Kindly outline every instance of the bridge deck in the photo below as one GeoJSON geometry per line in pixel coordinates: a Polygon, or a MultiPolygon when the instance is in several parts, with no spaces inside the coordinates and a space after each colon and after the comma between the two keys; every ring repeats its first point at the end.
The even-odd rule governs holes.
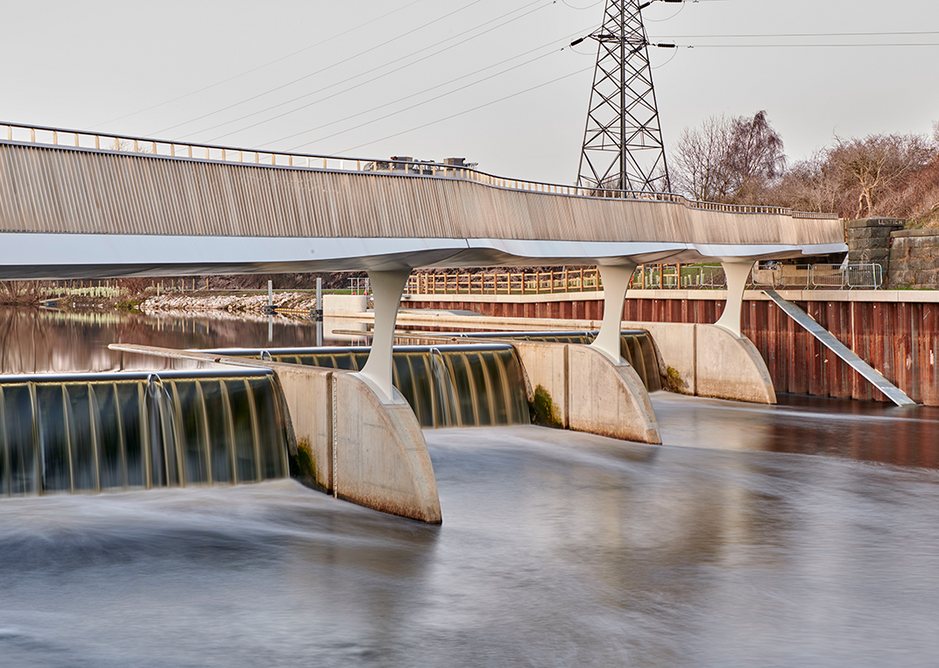
{"type": "Polygon", "coordinates": [[[57,277],[61,276],[382,269],[427,266],[463,266],[544,262],[572,264],[698,260],[704,258],[788,257],[844,251],[842,222],[837,218],[766,207],[733,207],[695,203],[670,195],[595,198],[567,188],[505,181],[466,169],[435,169],[433,177],[401,171],[357,171],[237,162],[6,140],[0,144],[0,278],[57,277]]]}

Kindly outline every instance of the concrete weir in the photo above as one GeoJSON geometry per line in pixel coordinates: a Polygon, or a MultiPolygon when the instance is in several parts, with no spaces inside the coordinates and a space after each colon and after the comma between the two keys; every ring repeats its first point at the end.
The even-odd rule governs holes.
{"type": "Polygon", "coordinates": [[[296,448],[310,456],[310,470],[301,472],[338,498],[381,511],[431,523],[440,523],[442,518],[434,472],[420,425],[409,405],[398,393],[392,401],[383,400],[366,382],[351,372],[287,364],[273,364],[274,371],[283,389],[296,448]]]}
{"type": "Polygon", "coordinates": [[[758,350],[748,338],[718,325],[684,323],[624,322],[623,327],[644,329],[650,333],[666,367],[667,384],[672,391],[697,396],[767,404],[776,404],[775,390],[768,369],[758,350]]]}
{"type": "Polygon", "coordinates": [[[207,368],[220,365],[259,366],[273,369],[286,403],[290,449],[302,467],[297,476],[319,486],[336,497],[373,509],[438,525],[442,517],[433,469],[421,428],[411,408],[397,391],[392,399],[384,399],[366,382],[354,373],[338,370],[237,358],[220,355],[125,344],[112,344],[110,348],[127,353],[164,358],[172,368],[207,368]]]}
{"type": "Polygon", "coordinates": [[[532,399],[545,401],[550,407],[552,421],[563,428],[627,440],[655,444],[662,442],[651,401],[641,379],[632,367],[625,362],[615,363],[600,351],[585,345],[523,341],[513,341],[532,388],[532,399]]]}
{"type": "MultiPolygon", "coordinates": [[[[125,344],[111,344],[112,349],[122,351],[135,361],[150,357],[161,357],[167,367],[180,369],[257,366],[272,369],[285,402],[289,449],[299,467],[292,474],[338,498],[377,510],[430,523],[441,523],[442,517],[433,468],[421,427],[412,409],[396,389],[389,399],[361,374],[341,370],[232,357],[223,354],[175,350],[125,344]]],[[[530,384],[529,396],[539,392],[550,399],[558,426],[620,439],[656,444],[662,443],[650,398],[637,372],[621,359],[618,365],[597,349],[577,344],[513,341],[530,384]]]]}

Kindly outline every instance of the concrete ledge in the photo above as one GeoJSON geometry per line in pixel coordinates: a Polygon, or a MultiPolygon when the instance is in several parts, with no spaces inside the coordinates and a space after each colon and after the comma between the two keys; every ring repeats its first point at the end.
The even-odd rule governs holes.
{"type": "Polygon", "coordinates": [[[363,295],[323,295],[323,307],[324,313],[364,313],[367,309],[367,297],[363,295]]]}
{"type": "Polygon", "coordinates": [[[564,428],[631,441],[660,444],[661,438],[651,401],[639,376],[629,364],[615,365],[599,351],[584,345],[521,341],[512,343],[518,352],[530,384],[529,397],[533,401],[538,387],[549,397],[554,419],[564,428]]]}
{"type": "Polygon", "coordinates": [[[434,473],[421,428],[410,407],[399,394],[396,402],[383,402],[368,385],[350,372],[321,368],[226,357],[220,355],[119,344],[112,344],[111,348],[132,353],[162,357],[183,368],[220,364],[273,368],[286,404],[292,454],[299,455],[301,461],[308,459],[309,471],[303,471],[312,481],[337,497],[373,509],[430,523],[441,523],[442,517],[434,473]]]}
{"type": "Polygon", "coordinates": [[[714,325],[675,323],[629,322],[624,327],[648,330],[657,345],[667,369],[667,376],[673,390],[691,395],[768,404],[776,404],[776,397],[771,378],[765,363],[754,345],[745,337],[738,337],[722,327],[714,325]]]}

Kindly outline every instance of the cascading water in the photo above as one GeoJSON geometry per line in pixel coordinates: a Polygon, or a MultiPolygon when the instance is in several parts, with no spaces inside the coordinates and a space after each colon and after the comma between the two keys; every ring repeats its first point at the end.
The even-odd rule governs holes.
{"type": "MultiPolygon", "coordinates": [[[[648,332],[641,330],[623,330],[621,334],[620,354],[631,365],[640,377],[649,392],[662,390],[661,374],[654,344],[648,332]]],[[[595,331],[581,331],[579,332],[479,332],[455,334],[455,336],[484,339],[508,339],[579,344],[590,344],[599,332],[595,331]]]]}
{"type": "MultiPolygon", "coordinates": [[[[479,344],[475,345],[407,346],[395,347],[393,355],[393,383],[406,399],[423,427],[472,426],[492,426],[530,423],[525,377],[514,349],[508,344],[479,344]]],[[[366,347],[326,348],[215,351],[234,356],[270,357],[273,361],[354,371],[358,371],[365,365],[370,349],[366,347]]]]}
{"type": "Polygon", "coordinates": [[[287,439],[283,409],[271,374],[266,370],[240,371],[235,375],[216,372],[165,372],[145,375],[129,373],[59,376],[0,376],[0,496],[239,483],[287,477],[287,439]]]}

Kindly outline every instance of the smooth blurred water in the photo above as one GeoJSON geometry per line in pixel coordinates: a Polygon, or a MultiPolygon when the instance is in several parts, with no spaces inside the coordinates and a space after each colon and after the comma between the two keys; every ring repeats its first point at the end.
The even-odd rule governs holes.
{"type": "MultiPolygon", "coordinates": [[[[0,499],[0,667],[379,666],[635,666],[639,667],[758,666],[936,666],[939,659],[939,409],[902,410],[878,404],[781,396],[780,406],[761,406],[656,393],[653,399],[666,445],[648,446],[535,427],[426,430],[445,522],[438,528],[360,508],[285,480],[231,487],[0,499]]],[[[162,345],[263,345],[242,340],[267,336],[266,327],[225,325],[224,337],[201,329],[202,322],[167,330],[140,319],[74,329],[63,323],[38,323],[31,343],[25,317],[15,316],[3,359],[95,367],[101,345],[114,335],[162,345]],[[70,361],[69,340],[83,346],[70,361]]],[[[303,345],[308,331],[286,331],[273,345],[303,345]]]]}
{"type": "Polygon", "coordinates": [[[654,399],[667,445],[654,447],[529,426],[425,431],[437,476],[445,524],[432,527],[366,510],[284,480],[229,488],[160,490],[112,495],[6,499],[0,505],[0,665],[7,666],[890,666],[934,666],[939,655],[939,475],[936,470],[869,463],[830,448],[832,438],[886,450],[897,425],[935,439],[938,413],[927,408],[904,412],[875,406],[802,399],[774,408],[657,394],[654,399]]]}

